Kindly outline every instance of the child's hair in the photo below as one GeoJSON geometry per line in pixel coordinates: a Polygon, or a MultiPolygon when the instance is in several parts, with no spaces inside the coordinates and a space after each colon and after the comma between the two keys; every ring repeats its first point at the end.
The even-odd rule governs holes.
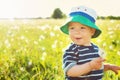
{"type": "Polygon", "coordinates": [[[90,27],[95,29],[96,30],[93,36],[91,37],[94,38],[98,37],[101,33],[101,31],[95,23],[97,18],[97,14],[96,13],[93,9],[83,6],[78,6],[80,7],[73,7],[71,10],[70,15],[69,13],[70,17],[70,18],[68,22],[66,23],[60,28],[63,33],[68,34],[69,34],[68,28],[68,24],[71,22],[79,22],[79,23],[90,27]]]}

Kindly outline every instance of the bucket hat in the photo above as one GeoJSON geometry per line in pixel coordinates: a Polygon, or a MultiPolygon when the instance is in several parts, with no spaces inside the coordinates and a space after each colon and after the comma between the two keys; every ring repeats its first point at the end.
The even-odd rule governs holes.
{"type": "Polygon", "coordinates": [[[93,36],[91,37],[94,38],[98,37],[101,33],[101,31],[97,25],[95,24],[97,16],[96,12],[92,9],[84,6],[78,6],[80,7],[75,7],[71,9],[71,11],[69,15],[70,17],[68,21],[62,26],[60,28],[63,33],[68,34],[69,34],[68,27],[69,23],[72,22],[79,22],[79,23],[87,26],[92,28],[96,29],[96,30],[93,36]]]}

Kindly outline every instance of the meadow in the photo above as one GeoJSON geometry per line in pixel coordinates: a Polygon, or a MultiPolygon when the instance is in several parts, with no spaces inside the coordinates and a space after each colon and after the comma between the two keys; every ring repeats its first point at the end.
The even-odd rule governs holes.
{"type": "MultiPolygon", "coordinates": [[[[57,20],[51,19],[30,19],[16,20],[12,19],[10,20],[0,20],[0,80],[64,80],[64,74],[62,68],[62,58],[63,52],[68,45],[71,41],[69,38],[69,36],[62,33],[59,28],[66,21],[63,19],[55,19],[57,20]]],[[[109,63],[114,64],[120,66],[120,20],[99,20],[95,23],[102,29],[102,34],[97,38],[92,40],[92,42],[96,44],[103,49],[104,49],[105,53],[106,62],[104,63],[109,63]]],[[[105,72],[103,80],[120,80],[120,73],[117,75],[111,71],[106,71],[108,72],[105,72]]]]}

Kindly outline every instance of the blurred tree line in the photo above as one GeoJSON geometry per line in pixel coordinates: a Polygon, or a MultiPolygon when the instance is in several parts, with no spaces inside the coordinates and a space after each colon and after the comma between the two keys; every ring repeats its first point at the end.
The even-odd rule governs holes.
{"type": "Polygon", "coordinates": [[[120,20],[120,16],[108,16],[106,17],[102,16],[98,16],[97,19],[111,19],[116,20],[120,20]]]}
{"type": "MultiPolygon", "coordinates": [[[[66,14],[63,13],[60,9],[61,8],[57,8],[53,11],[53,15],[52,13],[51,18],[58,19],[67,18],[66,14]]],[[[106,17],[102,16],[98,16],[97,19],[111,19],[120,20],[120,16],[104,16],[106,17]]]]}

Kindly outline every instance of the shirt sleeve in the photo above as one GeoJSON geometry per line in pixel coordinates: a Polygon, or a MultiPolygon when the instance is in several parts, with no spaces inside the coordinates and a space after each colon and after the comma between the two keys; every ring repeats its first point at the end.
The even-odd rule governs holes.
{"type": "Polygon", "coordinates": [[[75,65],[77,64],[77,60],[78,60],[77,56],[77,52],[70,50],[66,50],[63,56],[63,68],[65,75],[67,72],[67,71],[75,65]]]}

